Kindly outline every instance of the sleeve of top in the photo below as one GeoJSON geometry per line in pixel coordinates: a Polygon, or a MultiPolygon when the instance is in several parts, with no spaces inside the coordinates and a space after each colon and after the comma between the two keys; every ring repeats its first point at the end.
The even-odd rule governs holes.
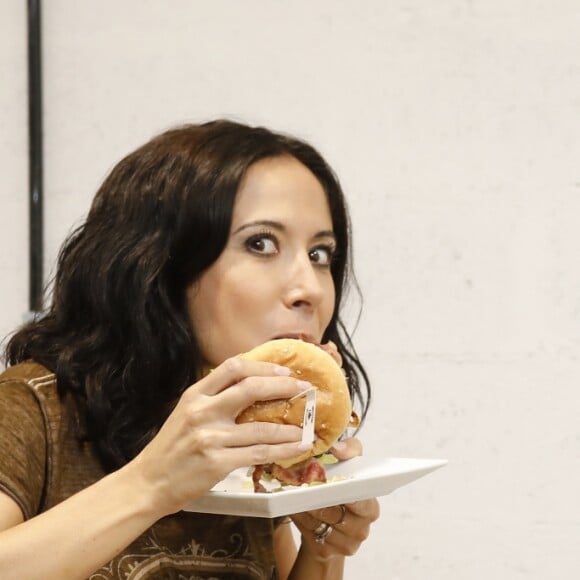
{"type": "Polygon", "coordinates": [[[45,429],[42,412],[34,395],[24,383],[10,382],[0,383],[0,490],[15,500],[22,510],[24,518],[28,519],[38,512],[42,498],[45,477],[46,449],[45,429]]]}

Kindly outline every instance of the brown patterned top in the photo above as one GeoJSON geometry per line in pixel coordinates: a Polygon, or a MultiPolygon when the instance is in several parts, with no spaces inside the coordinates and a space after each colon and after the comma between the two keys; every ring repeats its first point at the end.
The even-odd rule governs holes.
{"type": "MultiPolygon", "coordinates": [[[[27,519],[47,510],[105,475],[89,442],[81,444],[75,434],[75,407],[71,397],[59,400],[55,376],[43,367],[34,363],[24,363],[10,368],[0,375],[0,489],[16,501],[27,519]]],[[[180,512],[161,519],[109,563],[91,576],[91,580],[171,580],[208,580],[212,579],[251,580],[270,580],[277,577],[272,540],[275,521],[263,518],[245,518],[180,512]]],[[[39,578],[43,574],[39,564],[39,578]]]]}

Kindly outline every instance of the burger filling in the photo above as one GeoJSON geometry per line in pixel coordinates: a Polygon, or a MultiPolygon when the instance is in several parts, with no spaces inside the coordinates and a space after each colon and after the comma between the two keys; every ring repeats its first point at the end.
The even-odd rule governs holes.
{"type": "Polygon", "coordinates": [[[262,476],[277,480],[283,485],[288,485],[299,486],[303,484],[322,483],[327,482],[325,469],[316,458],[311,457],[303,461],[289,467],[285,468],[275,463],[255,466],[252,475],[252,479],[255,492],[267,492],[261,481],[262,476]]]}

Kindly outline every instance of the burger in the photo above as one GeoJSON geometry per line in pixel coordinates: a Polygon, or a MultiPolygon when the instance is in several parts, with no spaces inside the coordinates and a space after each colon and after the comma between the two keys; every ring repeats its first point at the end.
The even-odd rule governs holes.
{"type": "MultiPolygon", "coordinates": [[[[315,437],[313,448],[296,457],[273,464],[254,466],[252,477],[255,491],[266,491],[261,482],[261,478],[276,479],[283,485],[297,485],[326,482],[326,473],[321,459],[349,426],[357,426],[358,420],[352,411],[352,405],[345,375],[340,365],[340,356],[332,343],[323,345],[296,338],[283,338],[268,341],[241,355],[242,358],[259,361],[271,362],[289,368],[293,378],[309,382],[316,388],[315,437]]],[[[301,396],[290,399],[257,402],[248,407],[237,417],[236,422],[241,423],[257,421],[303,426],[306,397],[301,396]]]]}

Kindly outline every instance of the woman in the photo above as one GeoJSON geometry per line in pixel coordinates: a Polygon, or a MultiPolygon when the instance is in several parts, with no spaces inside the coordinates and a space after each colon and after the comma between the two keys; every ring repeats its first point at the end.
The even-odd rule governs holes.
{"type": "MultiPolygon", "coordinates": [[[[304,333],[319,341],[334,341],[343,359],[353,397],[367,410],[369,392],[366,377],[340,322],[339,308],[348,272],[349,237],[347,216],[341,189],[330,168],[312,147],[295,139],[224,120],[175,129],[158,136],[119,163],[99,189],[85,223],[69,237],[60,254],[51,307],[45,315],[20,329],[9,342],[6,356],[9,367],[0,379],[0,571],[2,578],[341,578],[345,556],[355,553],[379,512],[376,499],[291,516],[302,535],[297,551],[288,525],[276,520],[197,514],[180,511],[192,500],[204,494],[234,468],[289,458],[304,450],[299,427],[269,424],[235,424],[235,416],[254,401],[292,397],[305,388],[280,366],[244,360],[235,356],[273,337],[304,333]]],[[[360,443],[350,438],[334,448],[340,460],[360,453],[360,443]]]]}

